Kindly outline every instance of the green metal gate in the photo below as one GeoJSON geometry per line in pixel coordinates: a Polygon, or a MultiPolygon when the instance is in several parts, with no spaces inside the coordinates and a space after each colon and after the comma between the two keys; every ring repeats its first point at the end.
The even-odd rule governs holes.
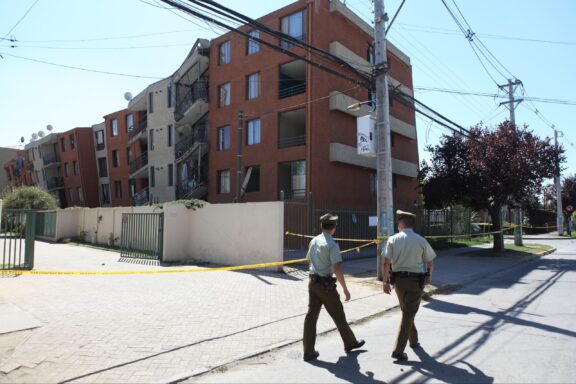
{"type": "Polygon", "coordinates": [[[0,266],[0,270],[4,271],[21,270],[32,270],[34,266],[34,246],[36,226],[36,212],[28,210],[3,209],[1,214],[0,225],[0,248],[2,251],[2,257],[0,266]]]}
{"type": "Polygon", "coordinates": [[[55,240],[56,232],[56,227],[57,211],[38,211],[36,219],[36,236],[40,238],[41,237],[47,239],[55,240]]]}
{"type": "Polygon", "coordinates": [[[163,213],[124,213],[122,216],[121,237],[120,241],[121,247],[121,257],[147,259],[163,261],[163,236],[164,218],[163,213]]]}

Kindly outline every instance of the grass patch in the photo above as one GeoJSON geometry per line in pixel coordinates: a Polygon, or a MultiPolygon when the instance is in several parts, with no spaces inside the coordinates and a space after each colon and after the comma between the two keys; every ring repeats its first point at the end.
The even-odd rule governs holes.
{"type": "Polygon", "coordinates": [[[74,246],[85,247],[103,250],[112,251],[119,251],[122,249],[118,246],[112,246],[104,244],[96,244],[79,242],[73,241],[69,241],[71,242],[66,242],[65,244],[74,246]]]}
{"type": "Polygon", "coordinates": [[[473,237],[469,239],[463,239],[465,238],[449,241],[446,239],[429,239],[429,242],[433,249],[438,250],[456,248],[468,247],[487,244],[492,242],[492,236],[483,236],[479,237],[473,237]]]}
{"type": "Polygon", "coordinates": [[[548,245],[540,244],[526,244],[523,246],[516,246],[513,244],[505,244],[504,252],[500,253],[496,253],[491,249],[493,248],[480,250],[464,252],[462,255],[480,257],[507,257],[511,256],[515,257],[522,256],[526,256],[543,253],[554,249],[554,247],[548,245]]]}

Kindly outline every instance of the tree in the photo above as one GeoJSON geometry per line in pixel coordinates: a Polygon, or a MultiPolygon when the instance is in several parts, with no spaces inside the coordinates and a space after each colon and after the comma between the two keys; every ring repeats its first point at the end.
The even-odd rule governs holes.
{"type": "MultiPolygon", "coordinates": [[[[567,225],[570,217],[574,212],[574,208],[576,207],[576,174],[574,175],[568,176],[563,180],[562,187],[561,195],[562,199],[562,205],[564,217],[564,221],[567,225]],[[569,211],[567,207],[571,206],[573,210],[569,211]]],[[[568,226],[568,234],[571,235],[571,228],[572,227],[568,226]]]]}
{"type": "MultiPolygon", "coordinates": [[[[520,128],[506,120],[493,130],[486,128],[481,125],[471,128],[469,138],[458,133],[443,136],[440,145],[426,147],[431,154],[431,164],[424,167],[423,193],[427,205],[432,207],[458,203],[476,210],[486,209],[492,219],[493,231],[501,231],[501,211],[504,204],[521,204],[540,193],[543,180],[554,175],[565,160],[563,149],[550,143],[550,139],[540,139],[525,127],[520,128]]],[[[501,252],[504,248],[503,234],[499,232],[494,235],[494,251],[501,252]]]]}
{"type": "Polygon", "coordinates": [[[36,187],[20,187],[6,190],[3,195],[3,207],[10,209],[23,209],[46,210],[56,209],[58,206],[57,200],[50,194],[36,187]]]}

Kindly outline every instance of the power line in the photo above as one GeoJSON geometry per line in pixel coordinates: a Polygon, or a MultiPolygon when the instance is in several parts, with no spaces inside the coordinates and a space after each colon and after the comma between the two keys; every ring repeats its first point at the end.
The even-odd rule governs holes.
{"type": "Polygon", "coordinates": [[[372,86],[368,79],[363,78],[363,81],[358,80],[346,75],[339,71],[325,66],[307,58],[305,56],[301,56],[281,47],[262,39],[254,37],[249,34],[194,10],[184,5],[171,0],[160,0],[163,2],[171,5],[185,12],[197,17],[205,20],[222,27],[230,31],[250,39],[268,47],[292,57],[303,61],[336,76],[340,77],[356,84],[370,89],[372,86]]]}
{"type": "Polygon", "coordinates": [[[4,45],[0,45],[0,48],[8,48],[15,49],[20,48],[27,49],[25,48],[38,49],[63,50],[127,50],[138,49],[161,48],[168,48],[186,46],[193,46],[194,43],[181,43],[177,44],[170,44],[154,45],[132,46],[108,47],[74,47],[52,46],[37,46],[23,45],[13,44],[8,46],[4,45]]]}
{"type": "MultiPolygon", "coordinates": [[[[438,92],[454,94],[463,95],[468,95],[488,97],[495,98],[505,98],[497,94],[485,92],[479,92],[460,90],[449,89],[434,87],[414,87],[414,90],[438,92]]],[[[524,96],[523,100],[535,102],[548,103],[566,105],[576,105],[576,101],[575,101],[547,98],[532,97],[524,96]]]]}
{"type": "Polygon", "coordinates": [[[1,38],[0,40],[12,42],[25,43],[63,43],[86,42],[90,42],[112,40],[130,39],[137,38],[155,36],[188,32],[195,32],[200,30],[204,30],[207,28],[200,28],[198,29],[177,30],[173,31],[157,32],[143,34],[133,35],[116,36],[95,38],[73,39],[66,39],[44,40],[21,40],[13,38],[1,38]]]}
{"type": "Polygon", "coordinates": [[[6,34],[2,39],[3,41],[7,36],[11,35],[10,34],[23,20],[34,7],[38,2],[40,0],[35,0],[34,2],[23,15],[16,23],[6,34]]]}
{"type": "Polygon", "coordinates": [[[8,56],[9,57],[13,57],[24,60],[40,63],[53,66],[66,68],[79,70],[84,71],[97,73],[110,75],[127,77],[140,78],[153,79],[158,80],[163,78],[161,77],[157,77],[136,75],[112,72],[99,70],[73,66],[62,64],[45,61],[37,59],[29,58],[11,54],[0,52],[0,55],[8,56]]]}

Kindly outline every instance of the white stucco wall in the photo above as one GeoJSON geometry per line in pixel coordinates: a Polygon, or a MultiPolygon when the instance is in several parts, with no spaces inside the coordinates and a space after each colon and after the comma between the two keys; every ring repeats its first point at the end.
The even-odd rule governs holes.
{"type": "Polygon", "coordinates": [[[282,202],[262,202],[260,203],[225,204],[211,204],[190,213],[189,236],[189,248],[190,256],[194,259],[225,265],[241,265],[257,263],[283,261],[283,243],[284,207],[282,202]]]}

